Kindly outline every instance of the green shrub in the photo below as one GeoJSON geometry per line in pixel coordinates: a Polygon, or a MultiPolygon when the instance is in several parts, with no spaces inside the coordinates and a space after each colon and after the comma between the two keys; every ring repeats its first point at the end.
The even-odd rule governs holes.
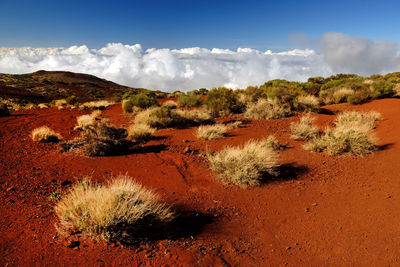
{"type": "Polygon", "coordinates": [[[135,106],[140,108],[145,109],[152,106],[156,106],[157,104],[157,102],[155,96],[144,94],[141,93],[141,94],[134,95],[129,98],[129,99],[132,104],[132,106],[135,106]]]}
{"type": "Polygon", "coordinates": [[[221,88],[214,88],[208,92],[205,102],[206,107],[210,110],[211,113],[215,116],[222,114],[226,114],[232,112],[238,112],[239,107],[236,98],[232,89],[230,89],[223,87],[219,87],[221,88]]]}
{"type": "Polygon", "coordinates": [[[181,107],[191,108],[192,107],[197,107],[201,106],[203,102],[201,96],[197,95],[193,93],[189,93],[187,94],[183,94],[178,97],[178,105],[181,107]]]}
{"type": "Polygon", "coordinates": [[[128,99],[124,99],[126,100],[123,100],[121,104],[122,106],[123,111],[126,113],[132,113],[133,111],[133,103],[128,99]]]}

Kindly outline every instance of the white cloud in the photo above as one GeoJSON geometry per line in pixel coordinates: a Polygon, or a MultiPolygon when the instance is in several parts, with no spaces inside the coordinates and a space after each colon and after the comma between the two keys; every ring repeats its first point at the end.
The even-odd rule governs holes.
{"type": "Polygon", "coordinates": [[[0,48],[0,72],[7,73],[25,73],[40,70],[64,70],[92,74],[124,85],[169,91],[178,90],[190,90],[203,87],[210,88],[220,86],[226,86],[234,88],[243,88],[249,85],[259,85],[268,80],[277,78],[302,81],[312,76],[326,76],[340,72],[364,74],[380,73],[398,70],[400,65],[397,44],[392,42],[376,41],[352,37],[338,33],[327,33],[321,39],[322,55],[310,49],[297,49],[275,53],[270,50],[264,52],[250,48],[239,48],[235,51],[217,48],[211,50],[197,47],[178,49],[157,49],[153,48],[143,51],[141,44],[131,45],[125,45],[118,43],[112,43],[100,49],[90,49],[86,46],[72,46],[68,48],[0,48]]]}

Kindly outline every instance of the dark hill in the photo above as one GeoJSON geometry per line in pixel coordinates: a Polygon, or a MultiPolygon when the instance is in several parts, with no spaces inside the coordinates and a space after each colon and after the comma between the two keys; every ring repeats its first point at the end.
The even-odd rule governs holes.
{"type": "Polygon", "coordinates": [[[115,83],[92,75],[77,73],[62,71],[47,71],[41,70],[27,74],[0,74],[0,97],[22,99],[37,103],[42,102],[49,102],[54,99],[65,98],[74,95],[79,97],[80,101],[87,101],[121,95],[126,92],[132,89],[139,91],[148,91],[150,90],[139,88],[132,88],[120,85],[115,83]]]}

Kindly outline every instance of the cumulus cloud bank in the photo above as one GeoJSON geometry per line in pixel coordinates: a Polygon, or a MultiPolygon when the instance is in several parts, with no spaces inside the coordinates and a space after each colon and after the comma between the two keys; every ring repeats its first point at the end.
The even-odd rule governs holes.
{"type": "Polygon", "coordinates": [[[279,78],[291,80],[303,81],[312,76],[326,76],[340,72],[364,74],[381,73],[399,70],[399,51],[396,43],[355,38],[339,33],[327,33],[321,39],[321,53],[308,49],[298,49],[276,53],[269,50],[264,52],[249,48],[239,48],[235,51],[227,49],[208,49],[196,47],[179,49],[151,49],[143,50],[140,44],[132,45],[125,45],[118,43],[112,43],[100,49],[90,49],[86,46],[72,46],[68,48],[0,48],[0,73],[26,73],[41,70],[62,70],[92,74],[124,85],[169,91],[180,90],[190,90],[203,87],[210,88],[220,86],[225,86],[233,88],[243,88],[249,85],[259,85],[268,80],[279,78]]]}

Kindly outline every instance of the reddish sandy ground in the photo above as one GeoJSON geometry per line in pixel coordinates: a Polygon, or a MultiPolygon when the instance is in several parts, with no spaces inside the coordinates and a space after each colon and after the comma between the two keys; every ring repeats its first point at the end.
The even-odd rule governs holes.
{"type": "MultiPolygon", "coordinates": [[[[299,117],[280,120],[260,121],[248,121],[243,128],[231,130],[228,137],[213,141],[198,141],[194,135],[195,128],[161,130],[156,132],[157,138],[130,155],[90,158],[70,152],[61,154],[56,144],[33,143],[30,138],[30,130],[46,124],[68,139],[78,135],[73,130],[77,116],[88,112],[73,110],[29,110],[14,112],[12,116],[0,118],[0,266],[55,265],[59,266],[94,265],[208,266],[212,265],[253,266],[315,266],[328,265],[395,266],[400,264],[400,99],[384,99],[358,106],[344,104],[325,107],[334,112],[345,110],[375,110],[382,113],[385,119],[377,123],[376,133],[383,150],[363,158],[347,156],[337,157],[302,150],[302,142],[290,140],[289,124],[299,117]],[[78,235],[66,238],[58,235],[55,226],[57,219],[53,211],[54,202],[48,199],[49,193],[59,190],[64,193],[77,180],[88,175],[101,182],[113,175],[126,174],[156,191],[184,217],[186,227],[179,236],[144,243],[131,247],[92,241],[78,235]],[[227,145],[240,144],[251,138],[260,139],[274,134],[279,141],[289,147],[280,153],[281,179],[268,182],[259,187],[246,189],[221,184],[208,167],[208,163],[203,155],[206,148],[215,151],[227,145]]],[[[122,114],[120,106],[115,104],[103,113],[116,125],[127,126],[132,118],[122,114]]],[[[315,115],[321,128],[330,124],[336,115],[315,115]]]]}

